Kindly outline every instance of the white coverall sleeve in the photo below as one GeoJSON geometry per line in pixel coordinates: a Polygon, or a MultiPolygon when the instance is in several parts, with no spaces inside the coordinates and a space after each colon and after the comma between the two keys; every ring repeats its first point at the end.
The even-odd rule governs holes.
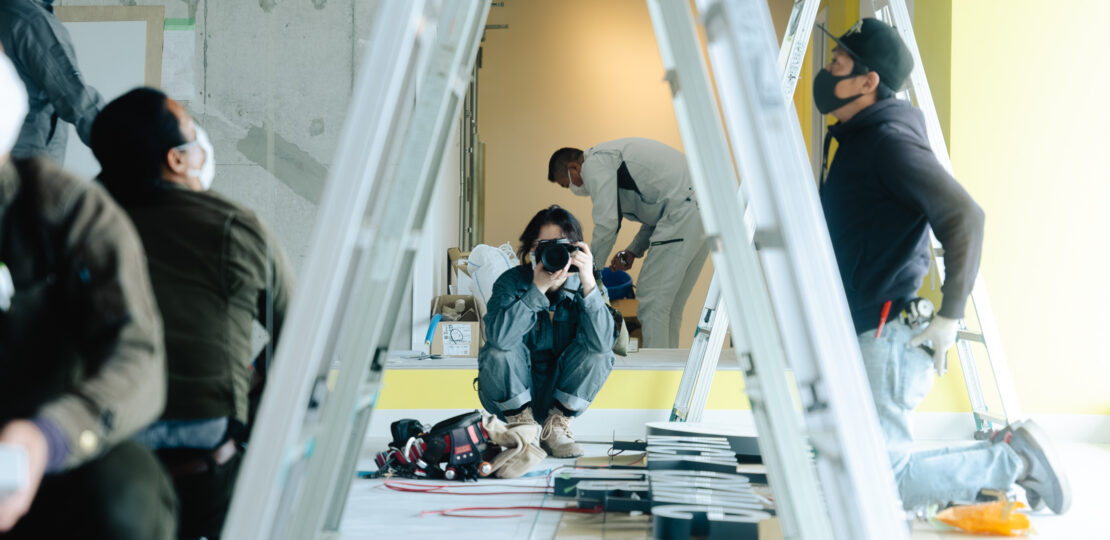
{"type": "Polygon", "coordinates": [[[650,245],[650,239],[656,229],[655,225],[643,224],[627,249],[640,256],[644,256],[650,245]]]}
{"type": "Polygon", "coordinates": [[[585,161],[582,168],[582,177],[592,199],[592,215],[594,226],[590,248],[596,265],[607,266],[610,254],[616,241],[619,223],[617,171],[620,165],[617,156],[606,154],[593,154],[585,161]]]}

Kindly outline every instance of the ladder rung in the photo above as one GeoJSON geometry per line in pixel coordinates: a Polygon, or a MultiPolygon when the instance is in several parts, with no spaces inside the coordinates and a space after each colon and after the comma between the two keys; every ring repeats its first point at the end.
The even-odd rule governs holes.
{"type": "Polygon", "coordinates": [[[785,247],[784,241],[780,230],[776,229],[757,229],[754,234],[753,241],[757,250],[769,249],[781,249],[785,247]]]}
{"type": "Polygon", "coordinates": [[[974,414],[978,419],[987,421],[991,423],[1000,425],[1004,426],[1007,425],[1007,421],[1003,418],[999,416],[985,412],[975,411],[974,414]]]}
{"type": "Polygon", "coordinates": [[[985,343],[985,338],[982,333],[974,332],[966,330],[960,330],[957,334],[957,340],[969,341],[981,343],[985,343]]]}

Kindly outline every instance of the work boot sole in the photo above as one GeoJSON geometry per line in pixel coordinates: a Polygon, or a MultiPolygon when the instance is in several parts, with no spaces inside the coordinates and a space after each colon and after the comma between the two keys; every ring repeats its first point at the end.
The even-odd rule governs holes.
{"type": "Polygon", "coordinates": [[[1016,483],[1026,489],[1028,499],[1032,508],[1038,506],[1042,503],[1058,515],[1066,513],[1070,507],[1071,499],[1070,485],[1062,467],[1062,462],[1049,445],[1049,438],[1040,427],[1032,421],[1026,421],[1014,429],[1015,439],[1011,439],[1011,445],[1020,453],[1024,453],[1029,460],[1030,471],[1026,471],[1026,477],[1016,483]]]}
{"type": "Polygon", "coordinates": [[[557,451],[545,441],[541,441],[541,447],[546,453],[552,457],[561,459],[570,458],[574,458],[583,456],[584,452],[580,445],[576,443],[569,445],[569,448],[561,448],[557,451]]]}

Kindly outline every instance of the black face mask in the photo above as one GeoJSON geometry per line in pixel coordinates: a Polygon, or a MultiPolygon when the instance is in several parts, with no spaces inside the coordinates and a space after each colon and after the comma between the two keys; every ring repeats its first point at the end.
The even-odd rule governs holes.
{"type": "Polygon", "coordinates": [[[813,96],[816,107],[821,114],[828,114],[860,98],[864,94],[860,94],[847,98],[841,98],[836,95],[835,88],[839,82],[848,79],[859,76],[859,74],[851,74],[843,76],[836,76],[832,74],[826,69],[821,69],[814,80],[813,87],[813,96]]]}

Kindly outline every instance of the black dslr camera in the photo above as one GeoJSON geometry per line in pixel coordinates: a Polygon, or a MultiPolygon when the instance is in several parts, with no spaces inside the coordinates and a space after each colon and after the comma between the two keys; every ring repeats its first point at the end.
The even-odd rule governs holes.
{"type": "MultiPolygon", "coordinates": [[[[579,251],[579,247],[575,245],[570,239],[563,238],[561,239],[545,240],[538,242],[535,252],[535,257],[542,265],[545,270],[552,273],[563,269],[567,264],[573,252],[579,251]]],[[[571,272],[578,272],[578,268],[572,265],[569,270],[571,272]]]]}

